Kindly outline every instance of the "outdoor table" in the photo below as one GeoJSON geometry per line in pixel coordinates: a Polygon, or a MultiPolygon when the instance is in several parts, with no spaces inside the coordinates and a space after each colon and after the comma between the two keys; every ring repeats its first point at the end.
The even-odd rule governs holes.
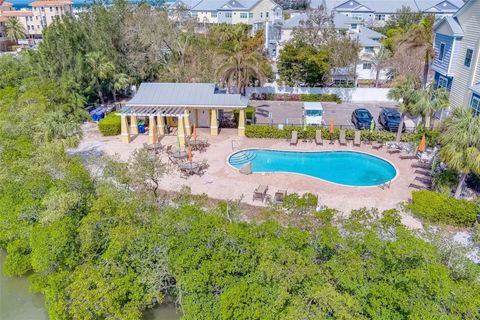
{"type": "Polygon", "coordinates": [[[172,157],[178,159],[183,159],[188,157],[186,156],[188,156],[186,151],[175,151],[173,152],[172,153],[172,157]]]}
{"type": "Polygon", "coordinates": [[[207,142],[203,140],[198,139],[196,140],[191,140],[189,141],[189,145],[191,146],[193,150],[203,150],[206,146],[207,142]]]}
{"type": "Polygon", "coordinates": [[[180,169],[185,171],[189,173],[189,174],[193,174],[197,172],[200,168],[200,164],[197,162],[185,162],[187,163],[183,163],[180,165],[180,169]]]}

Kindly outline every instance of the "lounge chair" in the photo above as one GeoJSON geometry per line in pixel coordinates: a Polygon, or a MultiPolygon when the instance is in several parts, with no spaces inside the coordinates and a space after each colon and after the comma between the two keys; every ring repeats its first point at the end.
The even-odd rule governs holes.
{"type": "Polygon", "coordinates": [[[430,186],[432,184],[433,180],[432,178],[419,177],[415,177],[414,180],[419,181],[425,184],[430,186]]]}
{"type": "Polygon", "coordinates": [[[412,183],[410,183],[408,187],[411,188],[420,190],[427,189],[427,187],[425,186],[420,186],[416,184],[412,183]]]}
{"type": "Polygon", "coordinates": [[[280,203],[281,204],[283,203],[284,199],[287,194],[287,191],[285,190],[279,190],[275,192],[274,197],[274,204],[280,203]]]}
{"type": "Polygon", "coordinates": [[[340,131],[340,135],[339,140],[340,145],[346,146],[347,144],[346,137],[346,133],[345,129],[343,129],[340,131]]]}
{"type": "Polygon", "coordinates": [[[355,133],[353,145],[356,146],[360,147],[361,143],[361,132],[359,131],[355,131],[355,133]]]}
{"type": "Polygon", "coordinates": [[[254,190],[253,195],[253,201],[258,200],[264,201],[266,194],[268,190],[268,186],[266,185],[260,185],[254,190]]]}
{"type": "Polygon", "coordinates": [[[317,145],[323,145],[322,132],[321,130],[316,130],[315,141],[317,145]]]}
{"type": "Polygon", "coordinates": [[[397,154],[401,152],[401,150],[399,149],[389,149],[386,151],[390,154],[397,154]]]}
{"type": "Polygon", "coordinates": [[[416,155],[400,155],[400,159],[405,160],[411,160],[418,159],[418,156],[416,155]]]}
{"type": "Polygon", "coordinates": [[[413,168],[418,168],[422,169],[431,170],[432,168],[432,167],[431,163],[427,163],[417,162],[418,163],[414,163],[410,166],[413,168]]]}
{"type": "Polygon", "coordinates": [[[372,149],[378,150],[382,148],[383,148],[384,144],[383,142],[377,142],[377,143],[372,145],[372,149]]]}
{"type": "Polygon", "coordinates": [[[291,145],[297,145],[298,141],[298,132],[296,131],[292,131],[291,135],[290,144],[291,145]]]}
{"type": "Polygon", "coordinates": [[[420,170],[418,169],[413,172],[416,174],[418,174],[423,175],[429,177],[433,176],[432,175],[430,171],[420,170]]]}

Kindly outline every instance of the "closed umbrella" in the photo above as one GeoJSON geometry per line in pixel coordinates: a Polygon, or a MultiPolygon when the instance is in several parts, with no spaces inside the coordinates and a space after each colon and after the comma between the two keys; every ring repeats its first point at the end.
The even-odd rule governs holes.
{"type": "Polygon", "coordinates": [[[330,144],[333,144],[333,140],[334,128],[334,121],[332,118],[330,121],[330,130],[329,128],[330,136],[330,144]]]}
{"type": "Polygon", "coordinates": [[[191,146],[189,144],[188,149],[188,161],[191,162],[192,162],[193,157],[192,150],[191,146]]]}
{"type": "Polygon", "coordinates": [[[305,116],[304,119],[304,123],[303,130],[306,131],[307,129],[307,120],[305,116]]]}
{"type": "Polygon", "coordinates": [[[375,123],[373,118],[372,118],[370,126],[370,132],[374,132],[373,131],[375,127],[375,123]]]}
{"type": "Polygon", "coordinates": [[[196,132],[196,126],[194,123],[193,132],[193,137],[196,142],[197,133],[196,132]]]}
{"type": "Polygon", "coordinates": [[[418,152],[425,152],[426,148],[426,138],[425,133],[422,137],[421,141],[418,148],[418,152]]]}

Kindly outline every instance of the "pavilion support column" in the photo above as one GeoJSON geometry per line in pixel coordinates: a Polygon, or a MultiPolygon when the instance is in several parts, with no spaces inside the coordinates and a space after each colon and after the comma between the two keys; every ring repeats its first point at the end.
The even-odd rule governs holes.
{"type": "Polygon", "coordinates": [[[165,117],[161,115],[158,115],[157,118],[157,127],[158,135],[163,136],[165,135],[165,117]]]}
{"type": "Polygon", "coordinates": [[[183,116],[179,116],[178,119],[178,128],[177,133],[180,146],[180,147],[184,147],[185,145],[185,131],[184,122],[184,118],[183,116]]]}
{"type": "Polygon", "coordinates": [[[134,135],[138,135],[138,123],[137,116],[133,116],[133,114],[130,119],[130,133],[134,135]]]}
{"type": "Polygon", "coordinates": [[[151,115],[150,117],[149,115],[149,141],[152,145],[153,144],[157,142],[157,129],[156,125],[155,116],[151,115]]]}
{"type": "Polygon", "coordinates": [[[218,136],[218,125],[217,114],[217,110],[215,109],[211,109],[210,126],[211,132],[211,136],[218,136]]]}
{"type": "Polygon", "coordinates": [[[122,115],[121,118],[121,138],[122,142],[127,144],[130,143],[130,135],[128,122],[127,117],[126,115],[122,115]]]}
{"type": "Polygon", "coordinates": [[[238,132],[238,136],[243,137],[245,136],[245,109],[240,109],[239,111],[239,115],[238,132]]]}
{"type": "Polygon", "coordinates": [[[191,131],[190,118],[190,114],[189,110],[184,110],[184,119],[185,133],[187,136],[191,136],[191,131]]]}

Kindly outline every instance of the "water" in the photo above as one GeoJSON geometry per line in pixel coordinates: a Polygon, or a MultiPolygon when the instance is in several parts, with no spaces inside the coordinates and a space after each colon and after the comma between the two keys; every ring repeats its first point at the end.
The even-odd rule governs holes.
{"type": "Polygon", "coordinates": [[[395,168],[388,162],[378,157],[358,152],[348,151],[302,152],[290,151],[279,151],[259,149],[252,149],[237,152],[230,156],[229,163],[237,169],[241,168],[244,164],[250,161],[252,165],[252,172],[286,172],[303,174],[338,184],[350,186],[373,186],[385,183],[393,179],[397,173],[395,168]]]}
{"type": "MultiPolygon", "coordinates": [[[[3,264],[5,260],[6,253],[0,249],[0,320],[47,320],[48,316],[44,306],[44,300],[42,295],[38,294],[33,294],[29,292],[29,283],[26,277],[6,277],[3,273],[3,264]]],[[[181,314],[177,312],[173,304],[159,306],[159,307],[147,311],[144,316],[144,320],[180,320],[181,314]]]]}
{"type": "MultiPolygon", "coordinates": [[[[24,8],[30,8],[29,4],[33,2],[35,0],[9,0],[17,10],[24,8]]],[[[71,0],[73,3],[73,7],[79,7],[83,5],[90,4],[94,1],[92,0],[71,0]]],[[[135,3],[137,3],[141,1],[139,0],[130,0],[130,2],[135,3]]]]}

